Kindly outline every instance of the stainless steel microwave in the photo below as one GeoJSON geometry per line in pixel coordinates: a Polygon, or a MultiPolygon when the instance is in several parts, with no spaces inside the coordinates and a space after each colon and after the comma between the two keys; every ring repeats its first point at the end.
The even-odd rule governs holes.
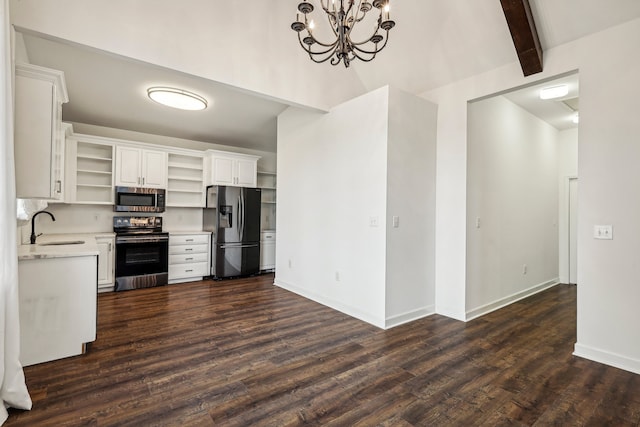
{"type": "Polygon", "coordinates": [[[114,211],[121,212],[142,212],[157,213],[165,211],[165,189],[115,186],[115,198],[114,211]]]}

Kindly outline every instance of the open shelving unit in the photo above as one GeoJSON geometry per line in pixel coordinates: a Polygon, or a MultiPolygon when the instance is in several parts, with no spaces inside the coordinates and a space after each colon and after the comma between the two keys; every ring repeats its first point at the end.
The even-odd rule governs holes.
{"type": "Polygon", "coordinates": [[[257,171],[257,179],[258,187],[262,189],[261,204],[261,230],[275,230],[276,218],[276,200],[277,176],[275,172],[261,171],[257,171]]]}
{"type": "Polygon", "coordinates": [[[204,207],[205,202],[204,197],[204,157],[196,155],[177,153],[168,153],[168,184],[166,205],[172,207],[204,207]]]}
{"type": "Polygon", "coordinates": [[[113,173],[114,149],[113,145],[108,145],[84,141],[77,141],[75,161],[75,202],[80,203],[105,204],[113,204],[113,173]]]}

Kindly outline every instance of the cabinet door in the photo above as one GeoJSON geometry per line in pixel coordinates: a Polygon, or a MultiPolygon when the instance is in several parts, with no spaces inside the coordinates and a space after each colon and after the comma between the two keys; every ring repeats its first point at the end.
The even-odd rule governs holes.
{"type": "Polygon", "coordinates": [[[234,185],[234,159],[225,157],[221,157],[215,156],[212,160],[212,179],[213,185],[234,185]]]}
{"type": "Polygon", "coordinates": [[[142,152],[142,186],[146,187],[161,188],[167,188],[167,152],[144,150],[142,152]]]}
{"type": "Polygon", "coordinates": [[[112,238],[97,238],[96,240],[99,252],[98,259],[98,285],[113,285],[113,248],[114,244],[112,238]]]}
{"type": "Polygon", "coordinates": [[[141,186],[141,151],[140,149],[125,147],[117,147],[116,152],[116,169],[115,186],[141,186]]]}
{"type": "Polygon", "coordinates": [[[28,198],[49,199],[53,197],[52,188],[56,184],[52,182],[52,161],[53,125],[55,104],[53,83],[47,81],[16,75],[15,124],[15,156],[16,186],[17,198],[28,198]]]}
{"type": "Polygon", "coordinates": [[[240,159],[236,161],[236,185],[246,187],[257,187],[257,161],[240,159]]]}

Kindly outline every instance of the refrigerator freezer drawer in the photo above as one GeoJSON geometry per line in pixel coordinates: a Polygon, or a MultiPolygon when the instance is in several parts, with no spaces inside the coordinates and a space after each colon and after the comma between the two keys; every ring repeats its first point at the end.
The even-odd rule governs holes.
{"type": "Polygon", "coordinates": [[[258,274],[260,263],[260,247],[258,242],[254,244],[219,244],[216,248],[214,269],[213,276],[220,278],[258,274]]]}

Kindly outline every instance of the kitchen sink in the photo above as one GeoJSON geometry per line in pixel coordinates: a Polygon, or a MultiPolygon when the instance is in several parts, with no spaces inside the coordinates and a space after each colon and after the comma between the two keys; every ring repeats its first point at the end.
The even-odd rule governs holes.
{"type": "Polygon", "coordinates": [[[74,240],[72,241],[58,241],[43,243],[38,244],[41,246],[49,246],[68,245],[72,245],[83,244],[86,242],[82,240],[74,240]]]}

